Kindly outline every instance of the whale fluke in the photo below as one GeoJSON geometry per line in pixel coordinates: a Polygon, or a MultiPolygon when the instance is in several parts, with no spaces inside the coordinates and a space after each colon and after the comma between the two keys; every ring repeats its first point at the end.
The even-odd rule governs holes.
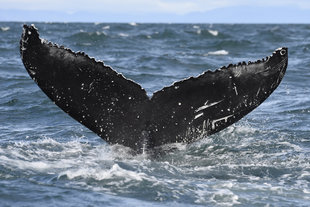
{"type": "Polygon", "coordinates": [[[197,77],[193,77],[177,82],[154,93],[152,97],[148,97],[145,90],[135,82],[126,78],[102,62],[90,57],[84,53],[74,52],[67,48],[40,39],[37,29],[33,26],[24,25],[22,37],[20,43],[20,50],[22,61],[30,76],[50,99],[65,112],[94,132],[109,143],[114,144],[120,144],[129,147],[138,152],[165,144],[183,142],[190,143],[203,137],[217,132],[236,122],[261,104],[276,88],[280,83],[285,73],[288,61],[288,48],[279,48],[266,58],[255,62],[241,63],[220,68],[214,71],[207,71],[197,77]]]}

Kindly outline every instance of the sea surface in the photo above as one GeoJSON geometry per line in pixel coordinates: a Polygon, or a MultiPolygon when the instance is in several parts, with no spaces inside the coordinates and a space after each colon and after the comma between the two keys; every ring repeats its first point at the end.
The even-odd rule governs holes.
{"type": "Polygon", "coordinates": [[[207,70],[214,70],[228,64],[260,59],[269,55],[276,49],[284,46],[289,48],[289,62],[286,74],[281,84],[265,102],[237,123],[220,132],[189,145],[179,144],[176,149],[155,159],[146,155],[132,155],[124,147],[117,145],[111,146],[86,128],[74,120],[53,104],[28,75],[20,59],[19,44],[23,22],[0,22],[0,206],[27,206],[31,207],[52,206],[70,206],[74,207],[95,206],[225,206],[310,206],[310,25],[234,24],[152,24],[126,23],[122,24],[108,23],[35,23],[42,38],[70,48],[75,51],[83,51],[110,66],[127,77],[141,84],[147,91],[149,95],[167,85],[190,76],[196,76],[207,70]]]}

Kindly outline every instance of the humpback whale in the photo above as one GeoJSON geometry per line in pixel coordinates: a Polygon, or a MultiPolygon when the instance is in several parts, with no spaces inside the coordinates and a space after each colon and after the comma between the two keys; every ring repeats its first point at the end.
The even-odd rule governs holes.
{"type": "Polygon", "coordinates": [[[270,56],[254,62],[243,62],[222,67],[214,71],[209,70],[196,77],[191,77],[174,83],[156,92],[150,98],[140,85],[122,75],[100,61],[95,60],[83,52],[74,52],[69,49],[40,38],[37,28],[33,25],[24,25],[20,43],[20,52],[23,63],[30,76],[49,98],[66,113],[98,135],[110,144],[119,144],[129,147],[138,153],[158,147],[164,144],[175,143],[190,143],[209,135],[213,134],[235,123],[262,103],[279,85],[285,73],[288,62],[288,49],[284,47],[275,50],[270,56]]]}

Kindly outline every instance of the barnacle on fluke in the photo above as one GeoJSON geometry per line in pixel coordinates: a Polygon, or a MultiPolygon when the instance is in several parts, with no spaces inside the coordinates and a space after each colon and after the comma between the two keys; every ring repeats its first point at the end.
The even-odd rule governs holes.
{"type": "Polygon", "coordinates": [[[280,48],[264,59],[253,62],[242,62],[222,67],[214,71],[207,71],[198,76],[179,81],[154,93],[152,97],[148,97],[145,90],[138,84],[131,80],[127,79],[102,62],[90,57],[83,52],[76,53],[69,49],[40,39],[37,30],[34,26],[25,25],[20,43],[20,51],[23,62],[29,74],[48,97],[64,111],[108,142],[112,144],[118,143],[131,148],[138,152],[160,146],[164,144],[183,142],[190,143],[204,136],[215,133],[238,121],[264,101],[276,88],[282,79],[286,70],[288,59],[287,48],[280,48]]]}

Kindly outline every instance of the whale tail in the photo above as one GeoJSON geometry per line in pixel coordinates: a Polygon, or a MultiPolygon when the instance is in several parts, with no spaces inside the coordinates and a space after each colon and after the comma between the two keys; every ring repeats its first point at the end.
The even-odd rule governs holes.
{"type": "Polygon", "coordinates": [[[270,56],[258,61],[227,66],[214,71],[207,71],[197,77],[193,77],[177,82],[154,93],[152,97],[148,97],[145,90],[141,86],[125,77],[100,61],[96,60],[81,52],[76,53],[67,48],[40,39],[37,29],[33,26],[24,25],[22,37],[20,43],[20,50],[22,61],[30,76],[50,99],[65,112],[94,132],[109,143],[113,144],[117,143],[131,148],[138,152],[165,144],[183,142],[190,143],[206,135],[210,135],[225,128],[239,120],[258,106],[276,89],[283,77],[287,67],[288,59],[287,48],[279,48],[270,56]]]}

